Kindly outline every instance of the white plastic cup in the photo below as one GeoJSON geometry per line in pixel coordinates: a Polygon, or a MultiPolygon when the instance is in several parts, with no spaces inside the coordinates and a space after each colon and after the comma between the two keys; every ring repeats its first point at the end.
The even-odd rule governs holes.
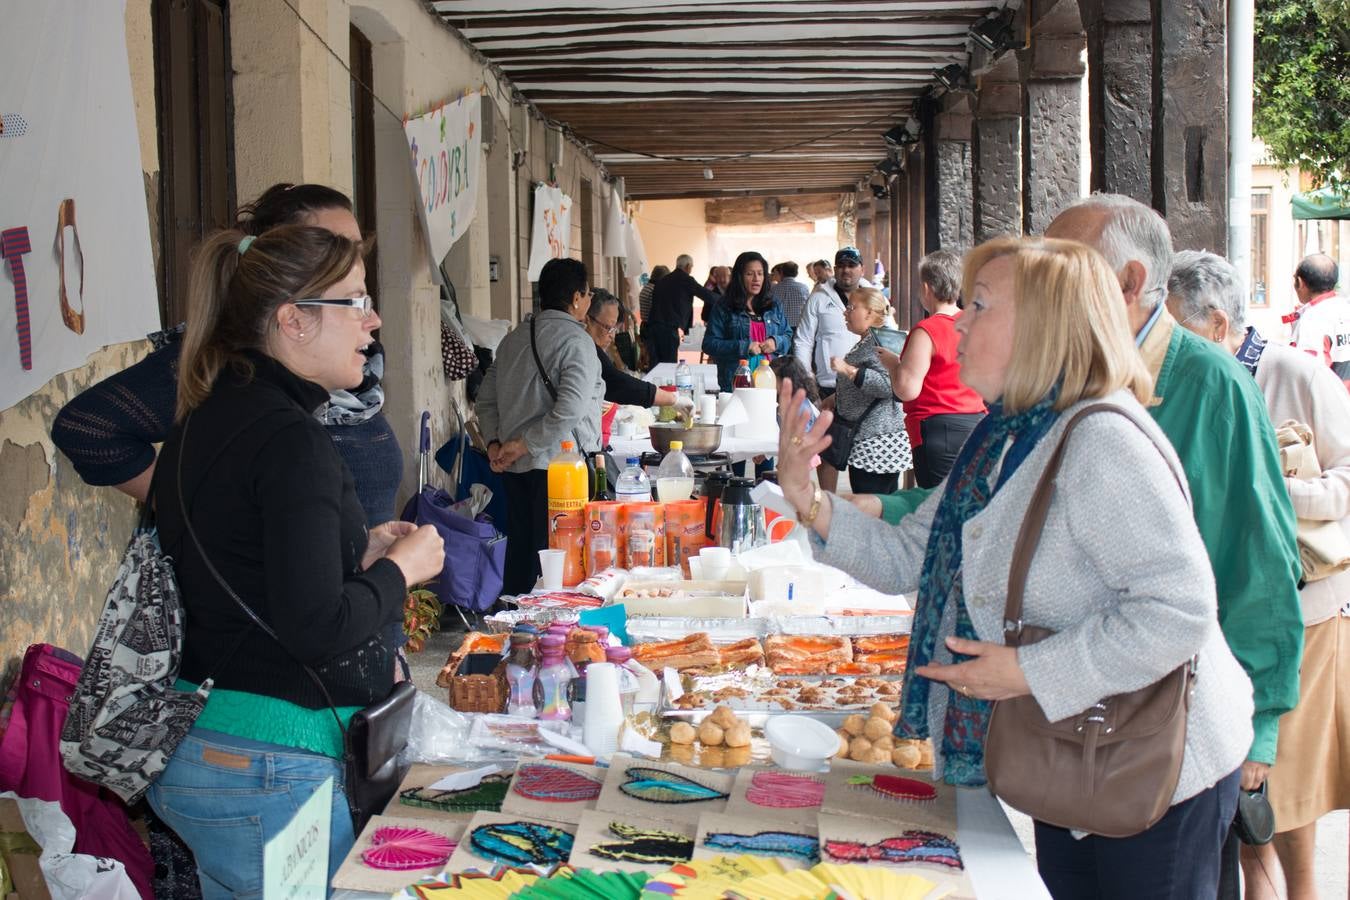
{"type": "Polygon", "coordinates": [[[633,438],[636,433],[636,427],[633,419],[625,419],[615,422],[614,429],[614,436],[621,439],[628,439],[633,438]]]}
{"type": "Polygon", "coordinates": [[[700,559],[703,579],[710,581],[724,581],[731,564],[731,549],[724,547],[703,547],[698,555],[700,559]]]}
{"type": "Polygon", "coordinates": [[[585,672],[586,694],[583,729],[583,741],[588,749],[597,756],[609,756],[617,750],[619,731],[624,721],[617,668],[614,664],[596,662],[588,665],[585,672]]]}
{"type": "Polygon", "coordinates": [[[690,556],[688,560],[691,580],[698,581],[703,580],[702,565],[702,560],[696,555],[690,556]]]}
{"type": "Polygon", "coordinates": [[[715,424],[717,416],[717,395],[713,394],[704,394],[699,399],[699,413],[701,424],[707,425],[711,425],[715,424]]]}
{"type": "Polygon", "coordinates": [[[562,586],[564,564],[567,551],[560,549],[546,549],[538,551],[541,569],[541,578],[540,587],[545,590],[560,590],[562,586]]]}

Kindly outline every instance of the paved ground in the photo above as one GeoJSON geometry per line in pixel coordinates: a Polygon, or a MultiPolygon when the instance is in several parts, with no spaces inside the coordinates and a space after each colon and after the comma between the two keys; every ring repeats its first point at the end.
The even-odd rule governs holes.
{"type": "MultiPolygon", "coordinates": [[[[1350,896],[1348,868],[1350,861],[1347,850],[1350,845],[1350,817],[1344,810],[1326,816],[1319,822],[1317,848],[1317,865],[1321,900],[1332,900],[1350,896]]],[[[444,701],[446,692],[435,684],[436,676],[451,650],[458,645],[462,635],[456,633],[438,633],[431,636],[422,652],[410,657],[413,680],[417,687],[444,701]]],[[[1034,856],[1031,819],[1009,808],[1009,816],[1029,854],[1034,856]]]]}

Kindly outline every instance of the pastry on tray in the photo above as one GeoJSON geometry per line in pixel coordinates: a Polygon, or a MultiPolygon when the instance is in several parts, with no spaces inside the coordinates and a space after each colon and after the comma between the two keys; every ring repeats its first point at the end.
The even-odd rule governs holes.
{"type": "Polygon", "coordinates": [[[717,647],[720,658],[720,665],[727,668],[742,668],[752,665],[762,665],[765,659],[763,647],[756,638],[748,638],[732,644],[717,647]]]}
{"type": "Polygon", "coordinates": [[[764,641],[766,660],[775,673],[789,675],[824,674],[832,664],[849,663],[853,661],[852,645],[847,637],[834,636],[771,635],[764,641]]]}
{"type": "Polygon", "coordinates": [[[644,666],[655,671],[668,667],[677,669],[704,668],[718,665],[722,658],[706,632],[698,632],[678,640],[654,642],[635,645],[632,649],[633,657],[644,666]]]}

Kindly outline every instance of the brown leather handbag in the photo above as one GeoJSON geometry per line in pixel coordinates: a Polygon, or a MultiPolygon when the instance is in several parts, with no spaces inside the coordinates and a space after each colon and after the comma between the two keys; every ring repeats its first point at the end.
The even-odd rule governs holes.
{"type": "MultiPolygon", "coordinates": [[[[1044,823],[1110,837],[1127,837],[1148,829],[1165,815],[1179,780],[1184,751],[1188,707],[1194,673],[1194,658],[1156,682],[1133,692],[1107,697],[1080,713],[1051,723],[1031,694],[994,703],[985,748],[986,775],[993,793],[1011,806],[1044,823]]],[[[1005,644],[1016,647],[1037,643],[1055,632],[1022,622],[1024,583],[1053,498],[1054,483],[1069,435],[1080,420],[1096,412],[1114,412],[1134,421],[1125,411],[1108,404],[1093,404],[1078,411],[1068,422],[1038,484],[1016,540],[1009,574],[1004,626],[1005,644]]]]}

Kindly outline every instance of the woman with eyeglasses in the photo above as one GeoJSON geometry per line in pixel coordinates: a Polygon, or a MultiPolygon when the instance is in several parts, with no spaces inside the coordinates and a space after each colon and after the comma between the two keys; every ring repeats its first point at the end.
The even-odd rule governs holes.
{"type": "Polygon", "coordinates": [[[179,689],[190,690],[214,680],[206,706],[148,794],[150,805],[194,852],[204,897],[259,896],[263,885],[263,847],[327,779],[333,779],[328,872],[330,878],[355,841],[345,797],[342,729],[356,711],[386,698],[393,687],[393,652],[388,629],[400,621],[408,588],[438,575],[444,563],[443,541],[433,527],[393,521],[368,530],[351,474],[315,413],[336,391],[349,390],[363,381],[367,350],[381,318],[371,310],[360,243],[318,226],[283,225],[253,236],[234,229],[211,236],[198,248],[192,267],[192,316],[182,343],[175,420],[150,484],[162,547],[172,559],[186,615],[179,689]],[[256,625],[241,601],[275,632],[275,638],[256,625]]]}
{"type": "MultiPolygon", "coordinates": [[[[163,443],[172,425],[184,325],[151,336],[154,350],[139,362],[78,394],[58,414],[52,426],[52,438],[86,484],[112,487],[143,501],[156,464],[156,446],[163,443]]],[[[394,432],[382,412],[384,356],[380,344],[373,340],[364,351],[366,359],[360,384],[334,391],[315,411],[355,479],[358,496],[370,528],[395,518],[395,496],[402,479],[403,455],[394,432]]],[[[255,201],[240,208],[235,227],[251,236],[284,224],[314,225],[360,243],[363,238],[348,196],[324,185],[280,183],[268,189],[255,201]]]]}
{"type": "Polygon", "coordinates": [[[676,405],[676,393],[659,390],[655,384],[635,377],[619,368],[610,356],[610,348],[618,331],[621,311],[619,301],[613,294],[597,287],[592,293],[592,301],[587,314],[586,329],[595,344],[601,367],[601,376],[605,386],[604,400],[613,403],[648,407],[676,405]]]}

